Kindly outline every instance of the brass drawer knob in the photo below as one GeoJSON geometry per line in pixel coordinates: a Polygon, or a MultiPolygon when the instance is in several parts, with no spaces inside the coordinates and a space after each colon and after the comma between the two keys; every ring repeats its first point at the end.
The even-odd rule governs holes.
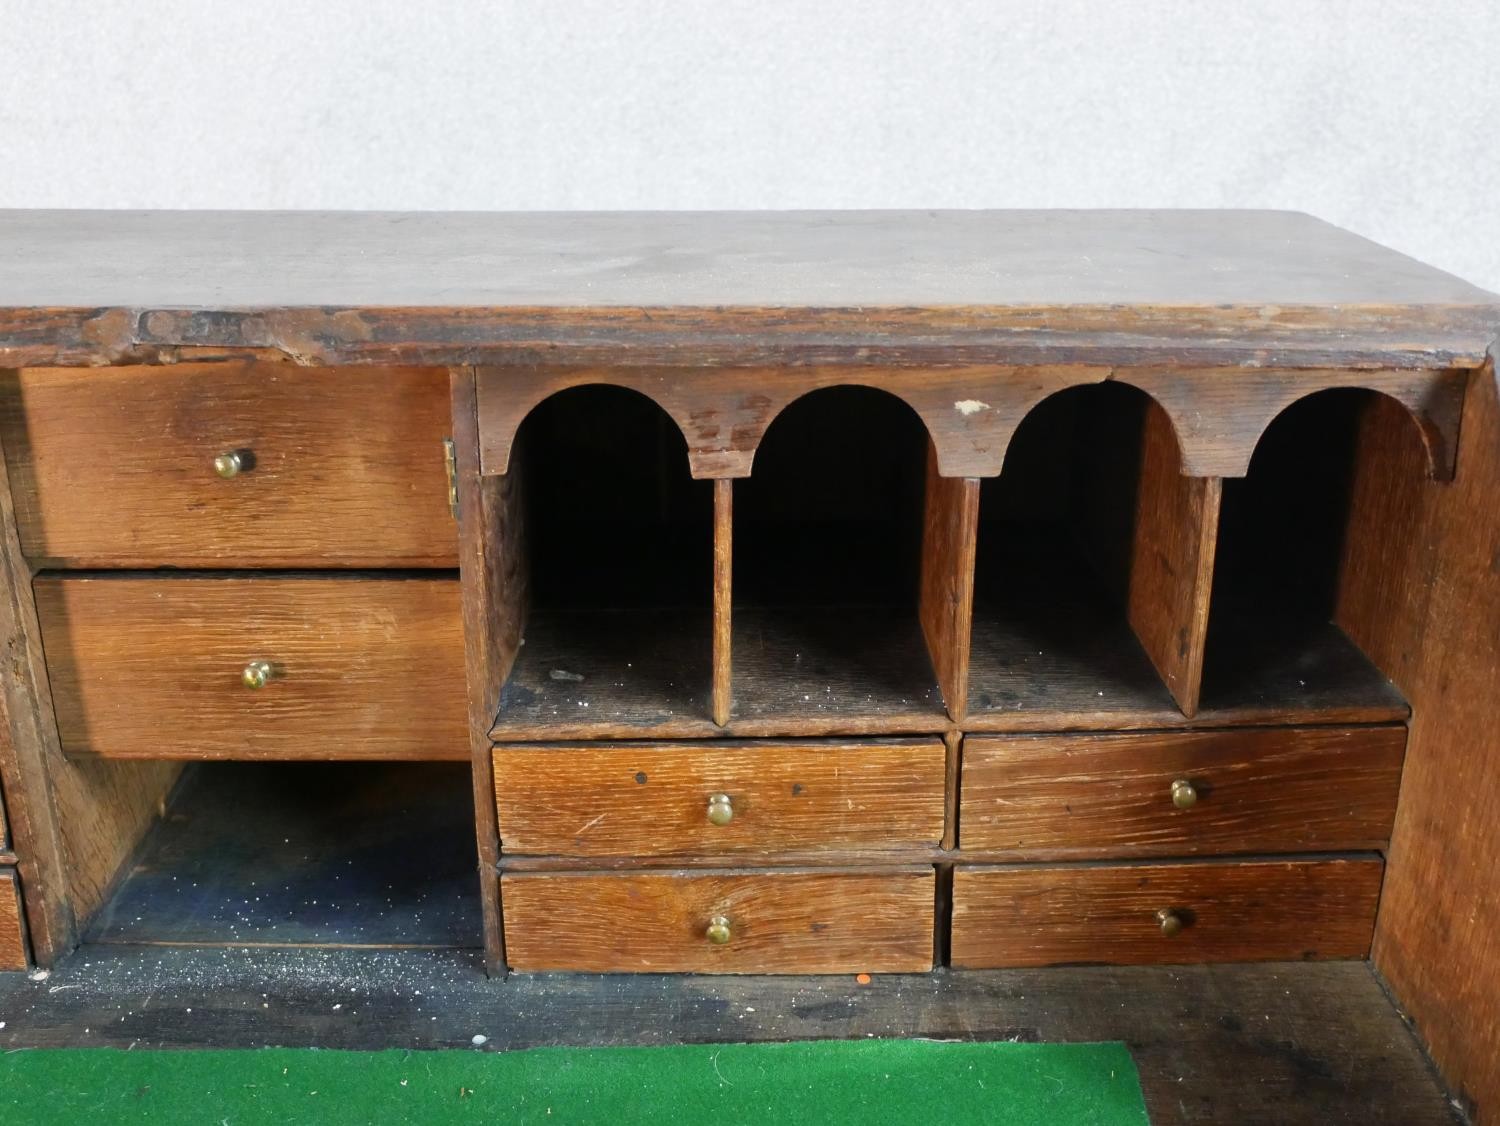
{"type": "Polygon", "coordinates": [[[723,945],[728,943],[732,937],[730,923],[726,916],[716,915],[710,919],[705,932],[709,942],[716,945],[723,945]]]}
{"type": "Polygon", "coordinates": [[[222,478],[228,479],[236,477],[243,472],[247,472],[254,467],[254,456],[249,450],[233,450],[217,455],[213,461],[213,467],[216,474],[222,478]]]}
{"type": "Polygon", "coordinates": [[[1172,802],[1176,808],[1185,810],[1193,807],[1197,802],[1199,795],[1197,790],[1193,783],[1186,779],[1179,779],[1172,782],[1170,792],[1172,802]]]}
{"type": "Polygon", "coordinates": [[[262,660],[253,660],[246,665],[242,673],[242,682],[248,689],[262,689],[274,677],[274,669],[270,662],[262,660]]]}
{"type": "Polygon", "coordinates": [[[1185,925],[1183,917],[1173,910],[1166,907],[1155,912],[1162,935],[1169,938],[1179,934],[1185,925]]]}
{"type": "Polygon", "coordinates": [[[708,798],[707,817],[710,822],[717,826],[723,826],[728,824],[733,820],[734,812],[730,795],[723,793],[715,793],[708,798]]]}

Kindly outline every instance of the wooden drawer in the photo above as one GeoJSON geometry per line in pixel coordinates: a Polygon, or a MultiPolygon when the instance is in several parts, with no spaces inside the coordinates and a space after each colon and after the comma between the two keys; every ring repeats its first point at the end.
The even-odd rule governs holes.
{"type": "Polygon", "coordinates": [[[454,578],[385,579],[329,575],[309,578],[233,577],[47,577],[35,581],[37,609],[63,748],[67,753],[129,758],[467,758],[468,746],[459,585],[454,578]],[[270,662],[274,676],[254,691],[242,679],[249,663],[270,662]]]}
{"type": "Polygon", "coordinates": [[[509,853],[591,856],[696,856],[778,851],[813,852],[844,848],[887,849],[938,845],[943,832],[945,747],[931,740],[881,743],[810,743],[513,747],[495,750],[495,780],[502,847],[509,853]]]}
{"type": "Polygon", "coordinates": [[[15,874],[11,869],[0,869],[0,971],[24,969],[27,961],[21,927],[19,890],[15,874]]]}
{"type": "Polygon", "coordinates": [[[1382,727],[1249,729],[1223,731],[966,739],[963,750],[960,843],[965,850],[992,850],[1031,858],[1098,857],[1244,852],[1350,851],[1383,848],[1391,833],[1406,739],[1405,726],[1382,727]]]}
{"type": "Polygon", "coordinates": [[[926,972],[933,965],[934,873],[926,869],[787,871],[505,874],[501,886],[508,959],[513,968],[532,971],[788,973],[879,972],[926,972]],[[713,920],[724,919],[729,935],[721,945],[709,940],[713,920]]]}
{"type": "Polygon", "coordinates": [[[0,378],[0,421],[23,551],[34,560],[81,567],[456,566],[458,533],[448,505],[443,440],[450,430],[447,371],[427,368],[306,368],[284,363],[227,362],[156,367],[27,369],[0,378]],[[214,470],[217,455],[247,450],[254,466],[226,480],[214,470]]]}
{"type": "Polygon", "coordinates": [[[1064,963],[1141,964],[1366,957],[1370,944],[1383,869],[1379,857],[1061,866],[1050,865],[960,866],[955,870],[952,933],[952,965],[971,968],[1040,966],[1064,963]],[[1171,912],[1181,929],[1168,935],[1159,912],[1171,912]]]}

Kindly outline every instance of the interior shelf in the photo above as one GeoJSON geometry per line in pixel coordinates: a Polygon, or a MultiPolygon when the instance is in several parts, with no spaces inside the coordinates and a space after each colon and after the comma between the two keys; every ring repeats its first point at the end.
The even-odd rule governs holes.
{"type": "Polygon", "coordinates": [[[86,942],[160,945],[395,947],[475,947],[481,945],[480,899],[476,879],[470,767],[459,763],[213,763],[191,765],[112,896],[94,917],[86,942]]]}
{"type": "Polygon", "coordinates": [[[812,393],[792,404],[772,424],[758,451],[752,476],[733,483],[732,674],[731,730],[736,733],[789,735],[940,730],[947,718],[918,614],[923,502],[927,471],[927,435],[921,420],[905,404],[886,393],[859,387],[836,387],[812,393]]]}
{"type": "Polygon", "coordinates": [[[497,739],[620,737],[639,731],[664,736],[706,735],[715,732],[709,706],[711,675],[713,510],[711,483],[690,479],[684,440],[676,424],[645,396],[616,387],[590,385],[560,392],[535,407],[522,426],[511,461],[522,494],[513,522],[497,532],[516,539],[527,577],[525,603],[512,609],[524,623],[514,662],[498,697],[492,735],[497,739]]]}

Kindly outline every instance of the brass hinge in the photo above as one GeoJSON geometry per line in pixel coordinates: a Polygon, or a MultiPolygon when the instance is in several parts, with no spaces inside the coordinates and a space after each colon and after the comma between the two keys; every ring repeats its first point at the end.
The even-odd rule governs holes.
{"type": "Polygon", "coordinates": [[[443,440],[448,500],[451,514],[456,521],[459,517],[459,507],[457,481],[456,448],[454,441],[449,437],[443,440]]]}

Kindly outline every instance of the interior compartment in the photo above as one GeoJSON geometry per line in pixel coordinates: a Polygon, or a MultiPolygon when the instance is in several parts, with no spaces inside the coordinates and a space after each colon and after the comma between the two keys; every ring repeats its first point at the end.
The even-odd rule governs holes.
{"type": "Polygon", "coordinates": [[[1029,413],[1010,442],[1001,476],[980,482],[967,721],[976,730],[1022,730],[1131,726],[1181,719],[1174,701],[1128,622],[1127,607],[1144,434],[1150,402],[1142,392],[1122,384],[1106,383],[1068,389],[1046,399],[1029,413]]]}
{"type": "Polygon", "coordinates": [[[923,423],[905,403],[881,390],[848,386],[817,390],[786,407],[771,424],[757,452],[751,476],[733,483],[733,717],[736,731],[794,734],[858,730],[861,720],[910,721],[911,730],[931,729],[946,716],[917,612],[928,438],[923,423]]]}
{"type": "Polygon", "coordinates": [[[500,697],[494,732],[497,738],[581,736],[646,726],[656,734],[700,734],[714,731],[709,715],[713,525],[712,484],[690,478],[685,441],[677,425],[655,404],[639,393],[618,387],[592,385],[561,391],[535,407],[519,429],[511,466],[521,491],[518,521],[497,534],[519,536],[530,584],[522,642],[500,697]]]}
{"type": "Polygon", "coordinates": [[[470,769],[461,763],[277,763],[205,762],[187,766],[158,823],[150,830],[84,937],[87,942],[159,945],[474,947],[482,945],[470,769]]]}
{"type": "Polygon", "coordinates": [[[1361,415],[1378,404],[1378,393],[1354,388],[1323,391],[1295,403],[1274,420],[1260,440],[1246,477],[1225,481],[1203,683],[1204,708],[1315,721],[1371,721],[1402,718],[1408,710],[1397,690],[1333,621],[1350,520],[1351,481],[1360,456],[1389,457],[1393,451],[1360,448],[1361,415]]]}

